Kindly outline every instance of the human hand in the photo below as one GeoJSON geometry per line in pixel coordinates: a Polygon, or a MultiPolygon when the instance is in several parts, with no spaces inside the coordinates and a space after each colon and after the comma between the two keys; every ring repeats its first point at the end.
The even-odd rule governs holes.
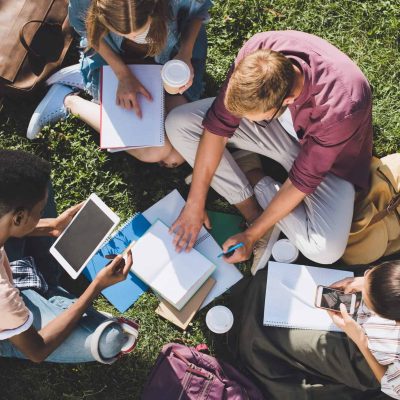
{"type": "Polygon", "coordinates": [[[126,262],[123,256],[121,255],[114,256],[116,255],[105,256],[108,258],[112,258],[111,262],[99,272],[93,282],[102,290],[126,279],[127,276],[132,265],[132,254],[130,250],[126,256],[126,262]]]}
{"type": "Polygon", "coordinates": [[[364,277],[348,277],[334,283],[329,286],[333,288],[344,291],[344,293],[348,294],[349,293],[354,293],[361,292],[363,288],[364,284],[364,277]]]}
{"type": "Polygon", "coordinates": [[[64,230],[68,225],[76,214],[82,207],[84,203],[85,202],[81,202],[81,203],[69,208],[57,217],[52,220],[51,224],[51,228],[49,232],[49,235],[54,237],[58,237],[64,230]]]}
{"type": "Polygon", "coordinates": [[[211,224],[208,215],[204,209],[186,204],[186,205],[182,210],[179,216],[171,227],[169,232],[175,234],[173,242],[178,252],[184,249],[188,252],[193,248],[199,232],[203,224],[209,229],[211,228],[211,224]]]}
{"type": "Polygon", "coordinates": [[[237,249],[236,249],[232,255],[228,257],[224,256],[223,259],[229,263],[235,263],[248,260],[250,258],[254,248],[255,243],[257,240],[256,238],[250,235],[248,231],[243,232],[235,235],[231,237],[226,240],[222,247],[224,252],[227,252],[229,248],[241,242],[245,245],[237,249]]]}
{"type": "Polygon", "coordinates": [[[191,55],[186,54],[181,52],[177,52],[179,53],[174,57],[174,59],[182,61],[187,64],[190,70],[190,78],[188,82],[183,86],[179,88],[179,93],[182,94],[189,88],[190,88],[193,83],[194,75],[194,69],[191,62],[191,55]]]}
{"type": "Polygon", "coordinates": [[[337,326],[343,330],[351,340],[352,340],[358,345],[367,338],[366,337],[365,333],[361,326],[351,317],[347,311],[346,306],[342,303],[340,306],[340,312],[334,312],[329,310],[327,311],[333,322],[337,326]]]}
{"type": "Polygon", "coordinates": [[[141,118],[142,116],[141,110],[138,99],[138,95],[143,95],[147,100],[152,101],[152,98],[150,94],[147,90],[135,76],[129,71],[119,79],[119,81],[116,96],[116,104],[126,109],[133,109],[138,117],[141,118]]]}

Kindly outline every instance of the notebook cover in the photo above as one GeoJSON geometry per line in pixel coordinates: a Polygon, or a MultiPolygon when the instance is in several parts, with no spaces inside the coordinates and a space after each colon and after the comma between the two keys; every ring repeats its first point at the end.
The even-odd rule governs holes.
{"type": "Polygon", "coordinates": [[[220,212],[212,211],[207,211],[211,223],[212,229],[209,230],[212,236],[220,246],[230,237],[239,233],[243,231],[242,225],[243,223],[243,218],[237,215],[220,212]]]}
{"type": "MultiPolygon", "coordinates": [[[[103,257],[109,254],[120,254],[134,240],[136,240],[144,234],[151,225],[142,214],[137,214],[122,227],[102,247],[89,262],[83,273],[88,280],[92,281],[99,271],[109,263],[109,260],[103,257]]],[[[125,312],[149,287],[140,280],[137,276],[130,272],[127,279],[103,290],[102,293],[113,306],[121,313],[125,312]]]]}
{"type": "Polygon", "coordinates": [[[156,310],[157,314],[168,320],[180,328],[185,330],[194,317],[196,313],[199,309],[202,303],[215,284],[215,280],[209,277],[202,286],[183,308],[179,311],[165,300],[162,300],[156,310]]]}

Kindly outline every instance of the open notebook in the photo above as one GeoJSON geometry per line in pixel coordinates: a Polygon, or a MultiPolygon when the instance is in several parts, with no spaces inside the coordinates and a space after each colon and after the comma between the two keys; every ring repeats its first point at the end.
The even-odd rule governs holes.
{"type": "Polygon", "coordinates": [[[345,278],[354,276],[354,272],[291,264],[273,262],[269,262],[264,311],[264,325],[280,327],[332,331],[341,331],[332,321],[326,310],[314,307],[317,285],[328,286],[335,282],[345,278]]]}
{"type": "Polygon", "coordinates": [[[184,252],[177,252],[173,243],[173,237],[169,232],[169,228],[158,219],[138,241],[137,241],[132,249],[133,263],[131,271],[152,288],[158,294],[179,310],[185,305],[214,271],[215,265],[196,250],[194,248],[190,253],[184,252]]]}
{"type": "Polygon", "coordinates": [[[164,145],[164,92],[161,77],[161,70],[162,66],[156,65],[129,65],[129,67],[143,85],[150,93],[152,97],[152,101],[147,100],[144,96],[140,95],[138,97],[142,113],[142,118],[137,117],[134,111],[125,109],[116,104],[116,95],[118,84],[118,79],[110,67],[105,65],[102,69],[101,80],[101,105],[100,138],[100,147],[109,149],[112,151],[118,151],[123,149],[164,145]]]}
{"type": "MultiPolygon", "coordinates": [[[[195,245],[194,249],[207,257],[217,267],[211,277],[216,281],[214,286],[209,293],[201,305],[200,309],[206,306],[217,297],[226,292],[232,286],[240,280],[243,276],[241,272],[233,265],[228,263],[221,258],[218,258],[218,254],[221,253],[222,249],[208,231],[202,226],[195,245]]],[[[160,219],[170,227],[177,218],[185,204],[185,201],[178,191],[175,189],[148,209],[143,212],[143,216],[151,223],[153,223],[160,219]]]]}

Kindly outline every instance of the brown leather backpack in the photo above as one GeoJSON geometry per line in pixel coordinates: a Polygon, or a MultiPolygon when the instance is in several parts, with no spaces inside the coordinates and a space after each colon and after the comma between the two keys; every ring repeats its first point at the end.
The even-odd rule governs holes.
{"type": "Polygon", "coordinates": [[[384,256],[391,255],[400,251],[400,153],[395,153],[379,159],[374,157],[371,164],[371,184],[368,193],[359,193],[355,202],[353,218],[348,244],[344,254],[343,259],[348,265],[361,264],[368,264],[373,262],[384,256]]]}
{"type": "Polygon", "coordinates": [[[12,96],[21,95],[31,92],[55,70],[60,66],[72,41],[72,31],[67,18],[68,0],[0,0],[0,98],[6,95],[12,96]]]}

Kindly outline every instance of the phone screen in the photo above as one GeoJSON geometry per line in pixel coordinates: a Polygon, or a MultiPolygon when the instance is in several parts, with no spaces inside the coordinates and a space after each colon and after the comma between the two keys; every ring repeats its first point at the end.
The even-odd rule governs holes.
{"type": "Polygon", "coordinates": [[[345,304],[347,311],[350,312],[351,301],[352,299],[352,294],[346,294],[342,292],[335,289],[323,287],[321,299],[321,307],[339,311],[341,303],[345,304]]]}

